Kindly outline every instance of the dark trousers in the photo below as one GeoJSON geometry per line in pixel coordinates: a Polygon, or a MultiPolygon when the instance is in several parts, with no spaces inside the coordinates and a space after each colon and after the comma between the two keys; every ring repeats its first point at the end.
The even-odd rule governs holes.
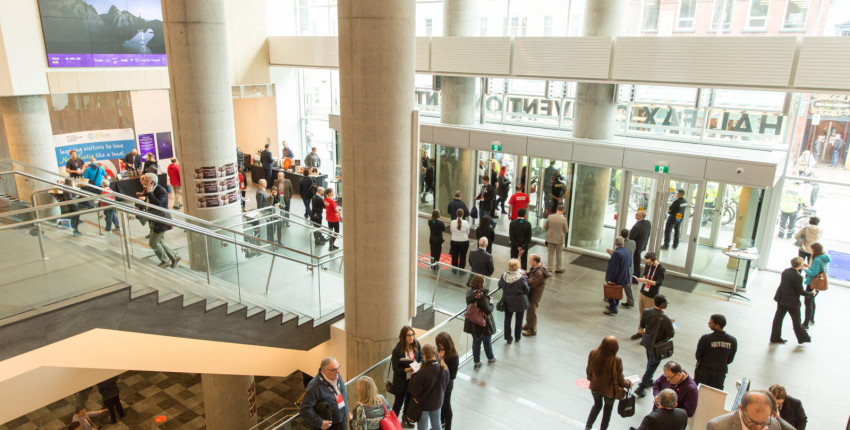
{"type": "MultiPolygon", "coordinates": [[[[328,221],[328,228],[333,231],[337,233],[339,233],[340,229],[340,222],[332,222],[328,221]]],[[[329,239],[330,239],[330,246],[334,246],[335,241],[336,237],[332,235],[331,235],[329,239]]]]}
{"type": "Polygon", "coordinates": [[[441,409],[441,421],[444,425],[444,430],[451,430],[451,425],[453,414],[451,406],[451,395],[453,388],[453,382],[454,381],[450,380],[446,388],[444,395],[443,403],[441,409]]]}
{"type": "Polygon", "coordinates": [[[512,341],[514,338],[518,341],[522,338],[522,327],[524,314],[524,310],[516,312],[505,311],[504,324],[504,334],[506,341],[512,341]],[[513,330],[513,336],[512,334],[511,325],[511,321],[515,313],[516,319],[513,330]]]}
{"type": "Polygon", "coordinates": [[[811,260],[812,254],[804,251],[801,247],[799,250],[798,248],[798,256],[804,259],[804,260],[807,264],[811,262],[811,260]]]}
{"type": "Polygon", "coordinates": [[[632,262],[634,276],[638,277],[642,277],[641,272],[641,268],[640,264],[642,260],[641,255],[643,251],[637,251],[637,249],[634,253],[633,258],[633,264],[632,262]]]}
{"type": "Polygon", "coordinates": [[[673,233],[673,237],[672,246],[674,249],[678,247],[680,236],[680,229],[682,221],[681,219],[677,219],[674,217],[668,217],[665,224],[664,237],[664,246],[669,246],[671,237],[671,230],[673,233]]]}
{"type": "MultiPolygon", "coordinates": [[[[805,311],[805,316],[804,320],[802,324],[806,327],[809,323],[814,324],[814,318],[816,305],[815,304],[815,297],[804,297],[805,311]]],[[[815,291],[808,287],[807,287],[806,291],[810,292],[815,291]]]]}
{"type": "Polygon", "coordinates": [[[480,363],[480,358],[481,346],[483,342],[484,350],[485,354],[489,361],[495,358],[493,353],[491,341],[493,336],[487,335],[477,339],[473,335],[473,342],[472,347],[474,363],[480,363]]]}
{"type": "Polygon", "coordinates": [[[306,218],[310,218],[311,214],[311,202],[310,198],[301,197],[305,208],[305,216],[306,218]]]}
{"type": "Polygon", "coordinates": [[[801,321],[800,308],[789,308],[777,303],[777,309],[773,320],[772,329],[770,337],[770,341],[778,341],[781,337],[782,326],[786,313],[789,314],[792,321],[792,326],[798,342],[810,341],[811,339],[808,333],[802,328],[801,321]]]}
{"type": "Polygon", "coordinates": [[[522,270],[527,270],[528,252],[528,248],[524,248],[523,247],[524,251],[521,256],[519,252],[519,248],[517,245],[511,244],[510,255],[512,259],[517,258],[520,260],[522,270]]]}
{"type": "Polygon", "coordinates": [[[792,212],[781,212],[780,217],[779,230],[778,237],[783,237],[784,234],[786,237],[790,237],[794,232],[796,221],[797,215],[797,211],[792,212]]]}
{"type": "Polygon", "coordinates": [[[607,397],[600,393],[596,392],[592,392],[594,403],[587,420],[586,426],[591,427],[595,422],[601,409],[603,413],[602,420],[600,425],[600,429],[603,430],[607,429],[610,419],[615,399],[607,397]]]}
{"type": "Polygon", "coordinates": [[[245,189],[240,191],[241,195],[241,207],[244,211],[246,204],[246,193],[245,189]]]}
{"type": "MultiPolygon", "coordinates": [[[[316,230],[313,234],[315,243],[318,244],[324,243],[327,240],[321,232],[322,231],[316,230]]],[[[321,220],[321,219],[311,219],[314,228],[318,228],[322,227],[321,220]]]]}
{"type": "Polygon", "coordinates": [[[651,345],[650,347],[645,347],[646,351],[647,360],[647,364],[645,372],[639,385],[639,389],[645,389],[652,386],[654,381],[653,378],[656,370],[660,363],[660,360],[656,360],[653,356],[651,345]]]}
{"type": "Polygon", "coordinates": [[[497,210],[500,206],[502,214],[506,214],[505,206],[506,200],[507,202],[507,197],[502,198],[501,196],[497,198],[496,202],[496,206],[497,210]]]}
{"type": "Polygon", "coordinates": [[[407,391],[408,381],[405,379],[403,384],[396,384],[395,388],[396,392],[394,401],[392,409],[401,420],[401,416],[402,418],[401,412],[404,405],[410,401],[410,396],[407,391]]]}
{"type": "Polygon", "coordinates": [[[108,409],[112,423],[116,423],[117,421],[116,415],[121,418],[124,418],[125,414],[123,407],[118,396],[108,399],[104,399],[103,402],[104,406],[108,409]]]}
{"type": "Polygon", "coordinates": [[[432,263],[434,263],[434,269],[437,270],[439,266],[435,264],[440,261],[442,248],[442,243],[430,243],[430,254],[432,259],[432,263]]]}
{"type": "Polygon", "coordinates": [[[283,223],[282,221],[272,221],[272,224],[270,224],[271,231],[270,231],[268,240],[276,243],[281,244],[282,233],[283,223]]]}
{"type": "Polygon", "coordinates": [[[700,367],[697,367],[694,372],[694,381],[698,384],[702,384],[716,388],[720,390],[723,390],[726,374],[725,372],[716,371],[709,369],[704,369],[700,367]]]}
{"type": "Polygon", "coordinates": [[[271,167],[264,169],[265,174],[265,178],[269,187],[273,184],[273,178],[272,176],[273,172],[271,167]]]}
{"type": "Polygon", "coordinates": [[[469,241],[450,241],[450,252],[452,260],[452,266],[454,266],[463,269],[466,265],[467,252],[469,247],[469,241]]]}
{"type": "Polygon", "coordinates": [[[618,312],[618,308],[619,300],[615,299],[608,299],[609,307],[614,313],[618,312]]]}

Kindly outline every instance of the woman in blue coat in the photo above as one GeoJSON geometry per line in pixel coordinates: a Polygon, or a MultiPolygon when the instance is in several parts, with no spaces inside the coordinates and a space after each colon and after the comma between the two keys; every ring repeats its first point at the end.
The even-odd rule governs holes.
{"type": "Polygon", "coordinates": [[[814,291],[814,296],[804,298],[805,308],[805,317],[802,325],[804,329],[808,330],[810,325],[814,325],[815,303],[815,298],[819,291],[811,289],[811,284],[814,278],[822,272],[828,274],[828,265],[830,261],[830,257],[825,253],[822,245],[816,242],[811,245],[812,253],[812,258],[811,263],[807,271],[805,282],[806,286],[806,291],[810,292],[814,291]]]}
{"type": "Polygon", "coordinates": [[[504,333],[507,344],[511,344],[514,339],[519,343],[522,333],[522,324],[524,312],[530,305],[528,298],[528,294],[530,290],[525,273],[520,270],[520,261],[517,259],[511,259],[508,263],[508,271],[503,274],[499,281],[499,285],[502,289],[502,300],[505,306],[504,333]],[[512,316],[516,314],[515,326],[513,332],[513,336],[510,328],[512,316]]]}

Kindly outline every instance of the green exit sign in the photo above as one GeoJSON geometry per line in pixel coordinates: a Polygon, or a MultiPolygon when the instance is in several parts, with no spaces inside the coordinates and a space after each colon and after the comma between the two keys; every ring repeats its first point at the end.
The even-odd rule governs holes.
{"type": "Polygon", "coordinates": [[[500,144],[491,144],[491,151],[498,152],[500,152],[502,149],[502,145],[500,144]]]}
{"type": "Polygon", "coordinates": [[[667,174],[669,170],[669,166],[659,165],[655,165],[655,172],[665,174],[667,174]]]}

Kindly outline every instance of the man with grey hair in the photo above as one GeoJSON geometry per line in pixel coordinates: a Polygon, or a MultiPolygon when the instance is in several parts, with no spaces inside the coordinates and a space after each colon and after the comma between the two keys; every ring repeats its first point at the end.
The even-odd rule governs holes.
{"type": "MultiPolygon", "coordinates": [[[[685,430],[688,418],[685,411],[676,407],[678,401],[678,397],[675,391],[671,389],[663,389],[655,398],[655,403],[656,409],[649,414],[645,416],[637,430],[654,430],[658,429],[673,430],[685,430]]],[[[630,430],[634,430],[633,426],[630,430]]]]}
{"type": "Polygon", "coordinates": [[[706,424],[706,430],[739,430],[743,429],[756,430],[781,430],[781,426],[778,421],[770,417],[772,409],[772,403],[768,394],[760,391],[748,391],[743,395],[740,406],[738,409],[727,414],[719,416],[713,419],[706,424]]]}
{"type": "MultiPolygon", "coordinates": [[[[486,237],[483,237],[478,240],[479,245],[478,249],[469,252],[468,260],[470,265],[470,269],[472,273],[482,275],[486,277],[490,277],[494,273],[495,269],[492,255],[486,251],[489,242],[486,237]]],[[[470,282],[473,277],[475,275],[470,275],[470,282]]]]}
{"type": "MultiPolygon", "coordinates": [[[[647,213],[642,209],[636,212],[635,217],[637,221],[630,230],[629,239],[635,240],[636,250],[633,254],[633,269],[635,277],[641,277],[641,268],[640,266],[642,253],[646,250],[651,232],[651,222],[646,219],[647,213]]],[[[636,280],[631,281],[636,284],[636,280]]]]}
{"type": "MultiPolygon", "coordinates": [[[[168,209],[168,194],[167,190],[158,184],[158,176],[153,173],[147,173],[140,176],[140,182],[144,190],[140,198],[151,204],[162,208],[165,210],[156,210],[145,206],[146,211],[153,215],[159,216],[165,218],[170,218],[167,212],[163,211],[168,209]]],[[[182,258],[166,244],[164,240],[164,233],[173,227],[163,223],[150,220],[151,233],[149,239],[149,245],[160,261],[159,267],[164,268],[170,265],[173,269],[182,258]]]]}
{"type": "Polygon", "coordinates": [[[350,419],[349,413],[347,393],[343,378],[339,375],[340,365],[334,357],[326,357],[321,362],[319,372],[307,385],[305,394],[300,405],[300,415],[303,419],[304,423],[314,429],[329,430],[345,430],[346,419],[350,419]]]}
{"type": "MultiPolygon", "coordinates": [[[[606,272],[605,280],[608,285],[623,287],[630,284],[630,272],[632,257],[628,249],[623,246],[624,242],[623,238],[619,237],[614,240],[615,251],[611,253],[606,272]]],[[[617,307],[620,299],[612,298],[608,298],[609,305],[603,313],[612,316],[618,313],[617,307]]],[[[622,292],[619,297],[622,298],[622,292]]]]}

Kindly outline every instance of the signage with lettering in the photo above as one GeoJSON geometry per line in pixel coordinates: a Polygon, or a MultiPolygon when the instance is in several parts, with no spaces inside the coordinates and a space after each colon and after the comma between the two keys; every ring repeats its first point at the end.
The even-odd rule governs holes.
{"type": "Polygon", "coordinates": [[[811,105],[811,113],[819,115],[823,117],[850,119],[850,94],[813,94],[811,105]]]}

